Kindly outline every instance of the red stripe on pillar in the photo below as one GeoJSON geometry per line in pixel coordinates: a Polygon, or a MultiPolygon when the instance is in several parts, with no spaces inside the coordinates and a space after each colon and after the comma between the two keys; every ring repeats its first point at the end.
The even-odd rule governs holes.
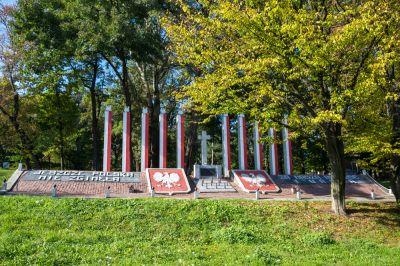
{"type": "Polygon", "coordinates": [[[183,168],[185,167],[185,163],[184,156],[185,155],[184,148],[184,118],[182,114],[180,117],[180,134],[181,138],[180,140],[181,152],[180,157],[181,155],[181,163],[180,167],[183,168]]]}
{"type": "Polygon", "coordinates": [[[163,166],[161,167],[166,168],[167,166],[166,162],[167,158],[167,118],[166,120],[167,116],[166,114],[163,114],[163,122],[164,120],[163,129],[163,155],[164,160],[163,161],[163,166]]]}
{"type": "Polygon", "coordinates": [[[145,115],[145,165],[144,169],[147,169],[148,167],[148,152],[149,146],[148,148],[149,140],[149,115],[147,112],[145,115]]]}
{"type": "Polygon", "coordinates": [[[279,175],[279,171],[278,156],[278,146],[276,142],[276,132],[274,128],[274,143],[275,141],[274,146],[275,161],[276,171],[276,175],[279,175]]]}
{"type": "MultiPolygon", "coordinates": [[[[259,149],[259,157],[260,163],[259,161],[260,169],[261,170],[263,170],[263,158],[262,147],[262,143],[259,141],[258,145],[259,149]]],[[[260,132],[258,129],[258,134],[259,138],[258,138],[260,141],[261,136],[260,132]]]]}
{"type": "Polygon", "coordinates": [[[131,136],[131,116],[130,112],[127,112],[127,126],[126,131],[127,129],[126,136],[126,162],[125,160],[126,166],[126,172],[130,172],[131,170],[130,154],[131,136]]]}
{"type": "Polygon", "coordinates": [[[109,111],[108,116],[108,132],[107,155],[107,167],[106,171],[109,172],[111,169],[111,144],[112,126],[112,113],[113,112],[109,111]]]}
{"type": "Polygon", "coordinates": [[[231,156],[230,139],[230,120],[229,116],[226,117],[226,121],[227,125],[226,123],[227,133],[226,131],[227,139],[227,151],[228,155],[227,153],[228,165],[228,169],[231,170],[231,156]]]}
{"type": "Polygon", "coordinates": [[[248,169],[247,154],[247,141],[246,122],[245,117],[242,117],[243,121],[242,123],[243,127],[243,152],[244,164],[244,168],[247,169],[248,169]]]}
{"type": "Polygon", "coordinates": [[[288,130],[288,151],[289,149],[288,153],[289,157],[288,160],[289,158],[290,173],[288,174],[292,175],[293,173],[292,155],[292,142],[289,138],[289,137],[291,134],[288,130]]]}

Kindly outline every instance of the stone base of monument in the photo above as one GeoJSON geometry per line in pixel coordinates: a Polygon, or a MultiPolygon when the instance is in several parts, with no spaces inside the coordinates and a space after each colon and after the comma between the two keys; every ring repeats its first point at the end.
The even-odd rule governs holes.
{"type": "Polygon", "coordinates": [[[191,190],[187,177],[183,169],[179,168],[175,169],[166,169],[168,168],[163,169],[153,168],[155,169],[148,168],[150,169],[146,169],[146,175],[148,183],[149,192],[153,190],[157,194],[168,194],[170,195],[182,193],[189,193],[191,190]]]}
{"type": "Polygon", "coordinates": [[[250,193],[258,191],[262,193],[280,192],[280,189],[266,172],[261,170],[233,170],[235,184],[236,182],[242,190],[246,192],[250,193]]]}
{"type": "Polygon", "coordinates": [[[194,175],[195,181],[194,181],[199,192],[236,192],[236,191],[227,179],[222,179],[222,169],[221,165],[208,165],[194,165],[194,175]]]}
{"type": "Polygon", "coordinates": [[[104,197],[106,189],[110,188],[112,196],[116,195],[126,197],[130,195],[132,190],[138,192],[143,192],[147,191],[147,184],[145,176],[138,172],[131,172],[127,173],[119,172],[74,171],[42,170],[24,171],[17,171],[8,181],[7,188],[11,193],[35,195],[51,195],[51,190],[56,184],[57,196],[72,196],[95,197],[104,197]]]}
{"type": "MultiPolygon", "coordinates": [[[[288,196],[292,194],[292,197],[296,197],[296,192],[292,193],[292,188],[295,191],[302,191],[301,198],[330,197],[331,191],[331,176],[327,175],[280,175],[278,176],[271,176],[275,182],[282,190],[282,194],[288,196]]],[[[393,197],[386,188],[384,188],[369,176],[365,175],[346,175],[346,197],[353,198],[358,198],[371,199],[371,193],[373,189],[375,199],[383,200],[386,199],[393,199],[393,197]]]]}
{"type": "Polygon", "coordinates": [[[202,193],[209,192],[237,192],[230,183],[229,180],[225,179],[217,178],[203,178],[199,179],[195,179],[196,186],[199,192],[204,192],[202,193]]]}

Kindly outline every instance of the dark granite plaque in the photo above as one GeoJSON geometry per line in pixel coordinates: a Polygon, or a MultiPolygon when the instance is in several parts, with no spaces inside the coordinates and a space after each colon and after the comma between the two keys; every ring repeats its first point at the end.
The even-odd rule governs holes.
{"type": "Polygon", "coordinates": [[[216,177],[217,175],[217,170],[214,166],[213,168],[209,167],[200,167],[200,176],[205,177],[216,177]]]}
{"type": "MultiPolygon", "coordinates": [[[[286,184],[297,184],[301,185],[320,184],[330,184],[331,182],[331,177],[327,175],[278,175],[280,176],[275,176],[274,178],[286,184]]],[[[355,184],[361,184],[372,183],[369,179],[364,176],[360,175],[347,175],[346,178],[346,183],[355,184]]]]}

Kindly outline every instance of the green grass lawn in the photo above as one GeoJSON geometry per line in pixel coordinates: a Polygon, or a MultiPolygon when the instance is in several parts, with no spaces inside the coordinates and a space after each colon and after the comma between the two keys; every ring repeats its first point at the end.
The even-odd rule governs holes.
{"type": "Polygon", "coordinates": [[[0,168],[0,179],[1,183],[4,179],[6,179],[10,178],[13,173],[14,173],[15,169],[6,169],[0,168]]]}
{"type": "Polygon", "coordinates": [[[118,199],[89,199],[66,198],[56,199],[41,197],[8,196],[0,198],[0,263],[7,265],[26,265],[30,264],[45,265],[152,265],[156,264],[179,265],[260,265],[272,264],[293,265],[400,265],[400,214],[394,203],[348,203],[349,217],[336,217],[329,212],[329,202],[292,202],[229,200],[118,199]]]}

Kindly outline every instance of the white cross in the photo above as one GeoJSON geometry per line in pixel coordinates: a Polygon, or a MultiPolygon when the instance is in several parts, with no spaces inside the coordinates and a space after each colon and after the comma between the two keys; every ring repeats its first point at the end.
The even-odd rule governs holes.
{"type": "Polygon", "coordinates": [[[201,155],[202,165],[207,165],[207,140],[209,140],[212,138],[208,135],[207,135],[206,131],[202,131],[202,134],[198,136],[198,139],[201,140],[201,155]]]}

